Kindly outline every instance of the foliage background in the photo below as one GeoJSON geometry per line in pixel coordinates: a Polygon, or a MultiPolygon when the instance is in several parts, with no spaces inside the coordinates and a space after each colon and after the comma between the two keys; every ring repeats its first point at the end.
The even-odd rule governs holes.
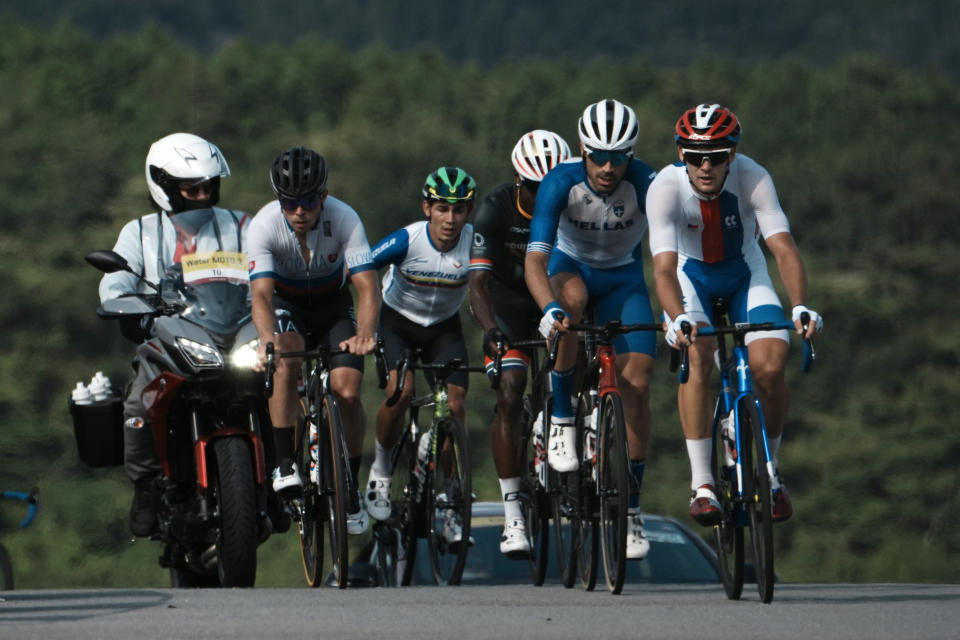
{"type": "MultiPolygon", "coordinates": [[[[94,315],[98,274],[81,260],[86,251],[111,246],[124,222],[148,211],[142,161],[150,142],[175,130],[191,131],[217,142],[234,172],[223,188],[223,204],[254,213],[271,196],[266,170],[278,150],[301,142],[321,150],[332,165],[331,191],[362,213],[371,242],[418,216],[418,192],[425,174],[444,163],[460,164],[472,172],[485,191],[510,178],[509,151],[522,131],[549,127],[576,143],[575,122],[583,106],[613,96],[635,107],[644,127],[636,153],[657,168],[674,160],[671,126],[682,110],[703,100],[730,104],[746,124],[742,151],[770,169],[811,275],[811,305],[827,317],[815,372],[802,378],[791,360],[792,407],[782,459],[798,515],[777,529],[778,571],[784,581],[957,581],[960,544],[960,439],[956,417],[960,344],[956,279],[960,265],[955,189],[960,166],[959,48],[947,25],[958,23],[958,6],[949,2],[732,2],[723,16],[691,21],[701,3],[682,1],[645,6],[615,0],[601,19],[592,5],[557,1],[550,29],[534,3],[314,2],[281,11],[242,1],[119,3],[112,2],[0,3],[0,268],[5,275],[0,308],[0,487],[42,490],[42,513],[30,531],[13,531],[22,514],[13,504],[0,505],[3,541],[13,551],[19,587],[165,586],[168,579],[155,562],[160,549],[146,541],[131,543],[125,524],[131,489],[120,470],[88,470],[76,456],[65,398],[75,382],[101,369],[117,382],[125,379],[131,347],[94,315]]],[[[675,385],[662,352],[655,382],[655,431],[643,501],[646,509],[686,518],[688,469],[675,406],[675,385]]],[[[468,407],[480,498],[498,498],[486,434],[493,398],[476,379],[468,407]]],[[[299,561],[293,534],[272,537],[261,549],[258,584],[300,586],[299,561]]],[[[465,308],[463,317],[474,349],[481,337],[465,308]]],[[[372,384],[367,390],[371,415],[380,397],[372,384]]]]}

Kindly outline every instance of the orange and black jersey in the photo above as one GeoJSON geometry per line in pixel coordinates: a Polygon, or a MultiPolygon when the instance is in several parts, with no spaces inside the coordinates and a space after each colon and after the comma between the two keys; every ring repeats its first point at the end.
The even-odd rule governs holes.
{"type": "Polygon", "coordinates": [[[523,212],[519,205],[517,187],[512,183],[506,183],[499,186],[480,201],[472,217],[474,236],[470,256],[470,270],[488,270],[499,283],[512,290],[527,295],[527,290],[524,278],[524,263],[530,232],[530,220],[533,212],[523,212]]]}

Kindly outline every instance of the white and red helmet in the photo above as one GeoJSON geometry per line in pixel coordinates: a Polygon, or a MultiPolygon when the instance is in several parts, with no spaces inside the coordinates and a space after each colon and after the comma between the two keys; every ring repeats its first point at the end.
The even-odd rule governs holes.
{"type": "Polygon", "coordinates": [[[735,145],[739,142],[742,131],[742,127],[736,115],[728,109],[718,104],[701,104],[686,111],[677,122],[675,130],[675,141],[683,147],[714,147],[735,145]]]}
{"type": "Polygon", "coordinates": [[[547,172],[571,156],[571,152],[568,144],[561,136],[551,131],[537,129],[524,134],[515,145],[511,154],[511,160],[514,168],[519,176],[525,180],[540,182],[547,172]]]}

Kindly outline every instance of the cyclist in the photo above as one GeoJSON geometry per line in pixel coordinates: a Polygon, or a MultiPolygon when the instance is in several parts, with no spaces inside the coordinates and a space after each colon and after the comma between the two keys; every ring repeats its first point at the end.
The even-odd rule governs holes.
{"type": "Polygon", "coordinates": [[[504,503],[505,523],[500,542],[500,552],[512,557],[523,557],[529,553],[529,544],[519,494],[522,466],[521,435],[518,425],[530,356],[527,351],[509,348],[510,341],[531,338],[531,327],[537,327],[541,314],[524,283],[524,260],[538,187],[549,170],[570,157],[570,147],[557,133],[537,129],[524,134],[514,147],[511,156],[514,172],[514,181],[501,185],[481,200],[473,217],[474,234],[471,252],[469,283],[471,309],[484,332],[483,343],[487,366],[491,367],[497,343],[501,341],[507,349],[502,357],[502,377],[496,393],[497,404],[491,427],[491,446],[504,503]]]}
{"type": "MultiPolygon", "coordinates": [[[[587,106],[578,123],[581,160],[562,164],[545,176],[538,192],[525,264],[525,280],[543,315],[538,328],[544,336],[580,321],[589,302],[593,309],[596,323],[618,318],[625,323],[649,323],[653,319],[641,261],[641,242],[647,226],[644,206],[646,191],[656,172],[632,155],[640,129],[634,109],[609,98],[587,106]]],[[[655,351],[655,335],[651,332],[632,332],[614,339],[619,389],[623,399],[630,454],[630,466],[637,490],[641,486],[650,431],[649,383],[655,351]]],[[[551,379],[554,401],[548,448],[548,463],[559,472],[578,469],[573,409],[571,399],[577,345],[576,336],[563,336],[551,379]]],[[[627,558],[644,558],[649,550],[635,490],[630,500],[627,558]]]]}
{"type": "MultiPolygon", "coordinates": [[[[792,318],[801,333],[800,314],[806,312],[812,317],[806,336],[822,329],[822,317],[806,307],[807,283],[804,266],[769,173],[753,160],[736,152],[743,128],[734,112],[717,104],[701,104],[684,112],[676,124],[675,139],[680,161],[662,169],[648,191],[647,204],[657,295],[663,307],[669,345],[690,344],[690,380],[679,388],[678,403],[692,473],[690,515],[703,525],[718,523],[720,514],[711,468],[711,413],[709,384],[715,346],[713,339],[694,340],[697,327],[711,324],[711,297],[727,297],[732,322],[783,321],[783,312],[766,267],[764,256],[757,239],[760,234],[777,262],[779,273],[792,305],[792,318]],[[690,342],[678,331],[685,320],[695,327],[690,342]]],[[[792,505],[776,463],[786,415],[788,395],[784,372],[789,342],[788,331],[750,332],[746,338],[756,394],[762,403],[773,467],[773,521],[785,521],[792,513],[792,505]]]]}
{"type": "MultiPolygon", "coordinates": [[[[271,165],[270,181],[277,198],[263,206],[252,221],[249,234],[249,249],[253,320],[259,334],[261,369],[267,342],[273,342],[278,352],[298,351],[321,344],[350,351],[331,359],[330,385],[338,398],[354,484],[359,471],[366,416],[359,398],[364,355],[373,352],[380,292],[362,220],[351,206],[327,193],[329,171],[325,159],[315,151],[298,145],[282,152],[271,165]],[[348,282],[357,290],[356,314],[348,282]]],[[[272,487],[279,495],[298,493],[303,484],[294,457],[294,429],[300,410],[297,386],[302,360],[282,358],[277,360],[275,391],[269,401],[278,466],[272,472],[272,487]]],[[[370,523],[361,498],[359,511],[348,515],[347,526],[349,534],[362,534],[370,523]]]]}
{"type": "MultiPolygon", "coordinates": [[[[113,250],[125,258],[134,272],[156,285],[168,269],[178,264],[184,255],[217,250],[243,252],[249,217],[243,212],[215,207],[219,200],[221,179],[230,176],[230,170],[223,155],[216,145],[191,133],[173,133],[154,142],[149,149],[145,163],[145,174],[151,204],[157,211],[128,222],[122,229],[113,250]]],[[[127,475],[134,484],[134,495],[129,516],[131,532],[136,536],[148,536],[156,530],[156,510],[158,498],[154,489],[154,480],[162,471],[148,415],[142,403],[141,394],[151,378],[147,368],[136,358],[132,364],[134,376],[128,387],[124,401],[124,465],[127,475]]],[[[98,288],[101,302],[127,295],[154,292],[132,273],[118,272],[104,275],[98,288]]],[[[148,327],[121,321],[121,332],[129,339],[139,343],[148,336],[148,327]]]]}
{"type": "MultiPolygon", "coordinates": [[[[384,340],[388,362],[396,363],[407,349],[421,348],[423,362],[444,362],[452,358],[460,358],[466,365],[468,356],[458,312],[466,296],[473,227],[466,222],[472,211],[476,194],[476,182],[461,168],[448,166],[439,168],[428,176],[422,190],[422,210],[427,220],[412,223],[388,235],[373,247],[373,258],[377,267],[390,266],[383,279],[383,301],[379,329],[384,340]]],[[[414,372],[408,372],[403,395],[393,407],[381,403],[377,415],[376,459],[371,467],[366,492],[367,508],[372,518],[385,521],[391,514],[392,452],[401,434],[403,417],[412,397],[414,372]]],[[[450,411],[463,421],[465,417],[464,402],[468,385],[468,373],[457,370],[446,379],[450,411]]],[[[449,544],[458,543],[463,537],[459,517],[450,509],[441,533],[449,544]]],[[[396,388],[398,371],[392,370],[386,393],[388,398],[396,388]]]]}

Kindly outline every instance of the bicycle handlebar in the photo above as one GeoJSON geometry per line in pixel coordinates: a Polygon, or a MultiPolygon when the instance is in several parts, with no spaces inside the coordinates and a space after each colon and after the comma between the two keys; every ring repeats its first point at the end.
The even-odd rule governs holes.
{"type": "Polygon", "coordinates": [[[0,495],[6,499],[13,499],[23,501],[27,503],[28,512],[26,518],[18,525],[22,529],[30,525],[36,516],[38,510],[39,494],[38,488],[34,487],[30,493],[15,491],[10,491],[4,490],[0,495]]]}
{"type": "MultiPolygon", "coordinates": [[[[273,377],[276,367],[276,357],[287,358],[320,358],[325,360],[338,355],[349,354],[350,350],[340,349],[329,349],[325,347],[310,350],[276,353],[274,343],[270,342],[266,346],[266,362],[264,388],[264,393],[267,398],[271,397],[273,392],[273,377]]],[[[378,385],[382,390],[386,387],[388,376],[383,338],[378,338],[374,350],[371,354],[375,357],[378,376],[378,385]]]]}
{"type": "MultiPolygon", "coordinates": [[[[749,332],[781,330],[795,330],[795,324],[786,320],[777,322],[751,323],[737,323],[727,326],[708,326],[698,327],[698,335],[709,336],[728,334],[742,336],[749,332]]],[[[800,370],[805,373],[810,371],[816,356],[816,351],[812,338],[803,338],[803,356],[800,370]]],[[[805,332],[809,326],[810,319],[808,314],[802,313],[800,319],[802,328],[805,332]]]]}
{"type": "Polygon", "coordinates": [[[442,363],[418,363],[413,360],[414,352],[408,351],[397,363],[395,368],[398,372],[398,378],[396,387],[392,395],[385,402],[386,406],[391,407],[397,403],[405,387],[406,372],[413,370],[422,370],[439,372],[438,379],[441,384],[448,374],[454,371],[485,372],[485,367],[481,367],[465,365],[461,358],[452,358],[442,363]]]}

